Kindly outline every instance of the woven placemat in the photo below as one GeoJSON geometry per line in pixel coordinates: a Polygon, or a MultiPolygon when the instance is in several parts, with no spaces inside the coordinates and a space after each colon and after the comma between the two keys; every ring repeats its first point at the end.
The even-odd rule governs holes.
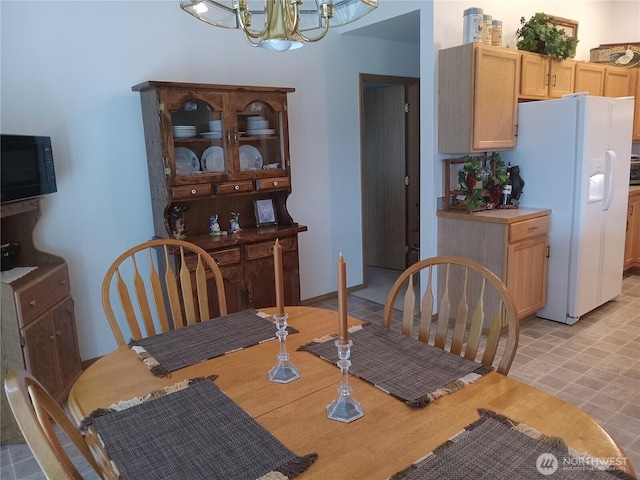
{"type": "MultiPolygon", "coordinates": [[[[271,316],[252,310],[246,310],[198,323],[157,335],[139,340],[130,340],[129,345],[144,362],[153,374],[160,377],[169,376],[170,372],[258,344],[276,339],[276,328],[271,316]]],[[[298,333],[296,329],[287,326],[288,333],[298,333]]]]}
{"type": "Polygon", "coordinates": [[[391,480],[530,480],[539,480],[545,478],[556,480],[611,480],[615,478],[630,480],[635,479],[612,464],[626,459],[598,459],[577,452],[568,447],[561,438],[547,436],[528,426],[491,411],[479,409],[480,419],[471,424],[414,464],[390,477],[391,480]]]}
{"type": "Polygon", "coordinates": [[[177,384],[164,391],[153,392],[142,399],[138,398],[95,412],[83,422],[82,429],[92,424],[122,479],[126,480],[157,479],[175,480],[196,479],[251,479],[268,478],[279,479],[294,478],[308,468],[317,459],[317,453],[298,457],[231,400],[215,385],[207,379],[197,379],[177,384]]]}
{"type": "MultiPolygon", "coordinates": [[[[415,407],[423,407],[442,396],[453,392],[473,382],[493,369],[442,350],[376,324],[369,324],[350,328],[350,338],[353,342],[350,359],[352,363],[349,372],[415,407]]],[[[335,343],[336,335],[330,335],[298,348],[310,352],[334,364],[338,359],[335,343]]]]}

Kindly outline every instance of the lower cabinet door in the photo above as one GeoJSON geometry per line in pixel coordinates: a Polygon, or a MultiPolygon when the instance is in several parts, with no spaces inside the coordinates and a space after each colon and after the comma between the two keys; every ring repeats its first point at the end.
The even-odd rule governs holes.
{"type": "Polygon", "coordinates": [[[57,354],[61,386],[65,394],[82,371],[80,356],[78,345],[74,313],[74,303],[72,297],[68,297],[51,310],[52,319],[56,341],[57,354]]]}
{"type": "Polygon", "coordinates": [[[548,236],[539,236],[511,244],[508,248],[507,280],[506,285],[514,299],[519,318],[523,318],[543,308],[546,302],[547,254],[548,236]]]}
{"type": "Polygon", "coordinates": [[[23,329],[22,333],[24,338],[24,351],[27,369],[38,379],[53,397],[58,398],[63,389],[60,383],[58,368],[56,338],[50,310],[23,329]]]}
{"type": "MultiPolygon", "coordinates": [[[[257,309],[275,306],[276,302],[275,297],[275,285],[274,262],[272,257],[266,257],[245,263],[245,279],[249,303],[248,308],[252,308],[257,309]]],[[[282,258],[283,268],[284,301],[285,305],[300,305],[299,271],[297,250],[283,254],[282,258]]]]}

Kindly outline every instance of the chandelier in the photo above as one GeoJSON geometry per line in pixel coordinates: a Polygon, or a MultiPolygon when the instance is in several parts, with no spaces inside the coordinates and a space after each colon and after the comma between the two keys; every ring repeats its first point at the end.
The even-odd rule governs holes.
{"type": "Polygon", "coordinates": [[[233,29],[242,29],[250,45],[278,51],[300,48],[304,42],[314,42],[323,38],[330,27],[341,26],[355,21],[377,8],[378,0],[307,0],[303,7],[304,0],[180,0],[181,8],[195,17],[214,26],[233,29]]]}

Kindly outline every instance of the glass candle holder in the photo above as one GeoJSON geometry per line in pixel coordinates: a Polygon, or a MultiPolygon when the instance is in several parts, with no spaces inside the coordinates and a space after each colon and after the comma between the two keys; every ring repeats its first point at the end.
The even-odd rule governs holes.
{"type": "Polygon", "coordinates": [[[337,364],[341,371],[341,382],[337,390],[337,397],[331,404],[326,407],[328,418],[347,423],[356,420],[364,415],[364,411],[360,403],[352,397],[352,389],[349,384],[348,379],[349,367],[351,366],[350,355],[350,350],[353,343],[350,339],[347,344],[342,344],[338,341],[335,342],[338,352],[338,359],[337,364]]]}
{"type": "Polygon", "coordinates": [[[287,329],[287,322],[288,314],[285,313],[283,316],[273,315],[277,331],[275,332],[279,342],[279,352],[277,356],[277,363],[269,372],[269,380],[273,382],[282,383],[288,383],[300,377],[300,371],[290,362],[286,347],[286,338],[288,334],[287,329]]]}

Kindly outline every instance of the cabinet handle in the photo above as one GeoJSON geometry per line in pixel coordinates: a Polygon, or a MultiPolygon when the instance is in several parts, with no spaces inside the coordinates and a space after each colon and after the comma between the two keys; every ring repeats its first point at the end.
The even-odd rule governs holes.
{"type": "Polygon", "coordinates": [[[62,286],[66,285],[66,279],[62,279],[60,282],[60,285],[64,285],[62,286]]]}
{"type": "Polygon", "coordinates": [[[238,191],[240,188],[240,186],[239,185],[235,185],[234,188],[234,190],[238,191]]]}
{"type": "Polygon", "coordinates": [[[554,74],[553,77],[553,85],[551,85],[555,87],[557,84],[557,74],[554,74]]]}
{"type": "Polygon", "coordinates": [[[231,130],[227,130],[227,144],[231,144],[232,143],[231,140],[231,130]]]}
{"type": "Polygon", "coordinates": [[[548,86],[550,81],[550,74],[546,74],[546,76],[545,85],[548,86]]]}
{"type": "Polygon", "coordinates": [[[36,305],[36,301],[37,300],[33,299],[29,301],[29,305],[32,307],[35,307],[36,305]]]}
{"type": "Polygon", "coordinates": [[[271,255],[272,253],[273,255],[273,246],[272,246],[267,249],[267,253],[271,255]]]}
{"type": "Polygon", "coordinates": [[[48,338],[50,338],[50,340],[54,341],[55,339],[55,335],[52,335],[48,338]]]}
{"type": "Polygon", "coordinates": [[[60,337],[61,335],[61,330],[56,330],[55,333],[56,336],[60,337]]]}
{"type": "Polygon", "coordinates": [[[192,189],[191,192],[192,195],[194,195],[198,192],[197,191],[196,189],[192,189]]]}
{"type": "Polygon", "coordinates": [[[237,129],[234,129],[234,143],[237,144],[238,144],[238,133],[237,129]]]}
{"type": "Polygon", "coordinates": [[[538,227],[536,226],[532,227],[530,227],[529,226],[528,231],[534,231],[538,229],[538,227]]]}
{"type": "Polygon", "coordinates": [[[220,265],[221,263],[221,262],[220,258],[214,257],[214,260],[217,265],[220,265]]]}

